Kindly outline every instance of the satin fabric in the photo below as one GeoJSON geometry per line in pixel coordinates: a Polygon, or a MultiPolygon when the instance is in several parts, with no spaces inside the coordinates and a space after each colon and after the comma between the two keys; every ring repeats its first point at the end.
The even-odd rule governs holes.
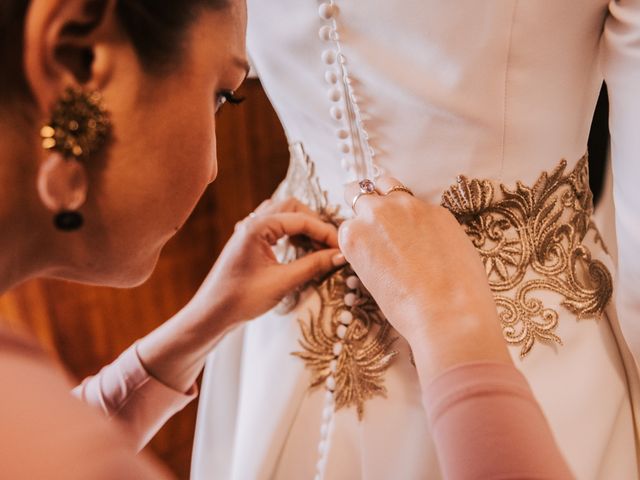
{"type": "MultiPolygon", "coordinates": [[[[615,277],[615,296],[602,320],[580,320],[561,306],[558,296],[549,292],[538,296],[560,314],[558,332],[565,346],[537,344],[528,356],[520,360],[518,347],[510,348],[517,367],[524,373],[552,428],[559,447],[577,479],[638,478],[634,410],[639,382],[632,352],[640,353],[640,329],[637,318],[640,307],[640,257],[634,251],[640,243],[640,194],[636,185],[640,176],[640,136],[636,132],[640,117],[640,0],[561,0],[549,3],[512,0],[462,0],[454,2],[418,0],[395,2],[342,0],[338,20],[340,36],[378,165],[410,187],[422,199],[436,203],[460,173],[515,187],[517,180],[531,186],[543,171],[550,171],[566,158],[569,171],[586,150],[590,122],[602,80],[608,83],[611,102],[612,156],[619,270],[599,244],[585,240],[594,257],[604,262],[615,277]]],[[[271,312],[234,332],[220,344],[208,361],[200,404],[192,471],[193,479],[312,478],[315,470],[323,391],[308,391],[309,373],[291,352],[299,349],[297,320],[318,309],[319,298],[307,291],[297,309],[287,316],[271,312]]],[[[328,47],[319,40],[318,3],[297,0],[249,1],[248,46],[252,61],[292,143],[300,141],[315,164],[320,183],[327,192],[330,203],[341,205],[343,215],[351,214],[343,199],[343,185],[354,176],[342,167],[336,145],[336,123],[331,119],[321,52],[328,47]]],[[[385,376],[388,398],[376,398],[366,403],[364,420],[360,422],[352,409],[338,411],[325,478],[440,478],[440,470],[422,405],[418,380],[404,341],[398,342],[400,354],[385,376]]]]}

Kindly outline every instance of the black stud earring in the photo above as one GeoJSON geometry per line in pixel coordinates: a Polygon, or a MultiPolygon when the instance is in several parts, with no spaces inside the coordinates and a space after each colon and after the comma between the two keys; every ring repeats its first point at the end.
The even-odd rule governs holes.
{"type": "Polygon", "coordinates": [[[110,134],[111,126],[108,114],[102,104],[100,92],[88,92],[81,89],[68,88],[54,106],[50,122],[40,130],[43,148],[52,152],[42,165],[40,170],[50,172],[39,179],[39,188],[43,201],[48,208],[56,212],[53,223],[58,230],[69,232],[80,229],[84,223],[84,217],[77,211],[86,201],[87,183],[84,163],[103,148],[110,134]],[[67,186],[63,194],[59,188],[59,184],[67,186]]]}
{"type": "Polygon", "coordinates": [[[62,231],[70,232],[77,230],[81,228],[84,222],[84,218],[79,212],[75,211],[62,211],[54,216],[54,224],[56,228],[62,231]]]}

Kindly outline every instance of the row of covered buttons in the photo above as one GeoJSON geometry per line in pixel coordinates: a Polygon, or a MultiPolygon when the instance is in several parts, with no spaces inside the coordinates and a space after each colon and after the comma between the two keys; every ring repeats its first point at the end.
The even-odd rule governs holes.
{"type": "Polygon", "coordinates": [[[341,76],[345,82],[350,83],[348,76],[343,76],[342,67],[346,61],[343,54],[339,52],[338,44],[339,36],[335,28],[335,18],[338,13],[338,7],[332,2],[324,2],[319,7],[319,17],[328,22],[319,29],[319,36],[322,41],[328,44],[333,43],[334,45],[323,50],[320,57],[327,67],[324,78],[329,85],[328,98],[333,103],[329,111],[331,118],[341,125],[335,130],[338,141],[338,151],[343,155],[340,165],[352,175],[354,165],[348,156],[352,150],[352,140],[351,133],[347,128],[344,108],[342,104],[345,93],[340,83],[341,76]]]}
{"type": "Polygon", "coordinates": [[[347,332],[347,328],[353,322],[353,315],[350,309],[357,305],[359,298],[358,291],[361,284],[357,276],[351,275],[346,280],[346,284],[350,291],[345,294],[343,301],[346,308],[341,311],[338,316],[340,323],[336,329],[336,335],[339,340],[334,343],[333,348],[334,359],[330,363],[330,369],[332,373],[326,378],[326,386],[331,391],[335,390],[336,386],[335,379],[333,375],[337,370],[338,359],[343,349],[343,340],[347,332]]]}

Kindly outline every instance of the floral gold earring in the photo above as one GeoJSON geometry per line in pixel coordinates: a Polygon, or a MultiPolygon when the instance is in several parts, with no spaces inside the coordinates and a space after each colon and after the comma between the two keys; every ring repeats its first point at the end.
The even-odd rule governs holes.
{"type": "Polygon", "coordinates": [[[111,126],[108,113],[103,106],[101,94],[96,91],[87,91],[76,88],[67,88],[54,106],[50,121],[40,129],[42,147],[50,153],[42,164],[38,176],[38,190],[41,199],[47,208],[55,213],[54,224],[57,229],[64,231],[73,231],[78,229],[84,224],[84,218],[78,210],[85,203],[88,187],[85,163],[102,149],[110,136],[111,126]]]}

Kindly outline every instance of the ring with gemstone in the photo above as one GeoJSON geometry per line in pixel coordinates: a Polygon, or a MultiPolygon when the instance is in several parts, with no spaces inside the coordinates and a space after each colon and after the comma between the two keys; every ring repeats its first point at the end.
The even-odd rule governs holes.
{"type": "Polygon", "coordinates": [[[360,197],[364,195],[377,195],[378,193],[376,190],[375,183],[371,180],[365,179],[361,181],[360,180],[359,184],[360,192],[353,198],[351,206],[355,214],[355,206],[360,197]]]}
{"type": "Polygon", "coordinates": [[[413,192],[409,188],[404,185],[400,184],[392,187],[384,193],[381,195],[385,196],[391,194],[389,193],[398,192],[404,192],[410,194],[411,196],[415,196],[413,192]]]}

